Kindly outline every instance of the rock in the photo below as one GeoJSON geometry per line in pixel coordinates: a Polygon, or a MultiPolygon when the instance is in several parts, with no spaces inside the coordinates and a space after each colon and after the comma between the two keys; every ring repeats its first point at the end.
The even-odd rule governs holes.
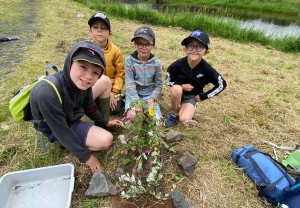
{"type": "Polygon", "coordinates": [[[192,167],[196,164],[198,160],[197,158],[191,151],[187,150],[178,150],[177,153],[177,163],[181,165],[183,169],[185,174],[188,176],[191,172],[192,167]]]}
{"type": "Polygon", "coordinates": [[[119,178],[120,176],[125,174],[125,173],[124,169],[119,167],[119,168],[116,169],[114,177],[114,180],[119,180],[119,178]]]}
{"type": "Polygon", "coordinates": [[[185,196],[182,193],[175,189],[172,193],[171,198],[172,208],[197,208],[196,204],[193,201],[189,200],[187,201],[185,196]]]}
{"type": "Polygon", "coordinates": [[[171,130],[167,132],[165,136],[167,142],[176,142],[180,141],[184,138],[184,134],[176,130],[171,130]]]}
{"type": "Polygon", "coordinates": [[[117,193],[116,187],[114,186],[106,176],[97,169],[94,173],[88,189],[85,194],[88,198],[94,198],[103,196],[116,195],[117,193]]]}

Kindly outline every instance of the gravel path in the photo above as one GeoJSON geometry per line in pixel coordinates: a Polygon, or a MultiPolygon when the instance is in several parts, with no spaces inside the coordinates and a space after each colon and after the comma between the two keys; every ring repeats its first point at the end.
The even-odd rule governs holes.
{"type": "Polygon", "coordinates": [[[22,55],[27,48],[29,46],[34,43],[35,37],[38,31],[38,25],[36,24],[37,20],[38,14],[37,10],[38,0],[23,0],[23,1],[16,3],[14,7],[15,9],[12,11],[13,15],[9,15],[6,17],[4,17],[4,20],[0,22],[0,37],[17,36],[21,39],[17,40],[4,42],[0,42],[0,73],[2,78],[6,74],[11,72],[11,68],[18,65],[22,57],[22,55]]]}

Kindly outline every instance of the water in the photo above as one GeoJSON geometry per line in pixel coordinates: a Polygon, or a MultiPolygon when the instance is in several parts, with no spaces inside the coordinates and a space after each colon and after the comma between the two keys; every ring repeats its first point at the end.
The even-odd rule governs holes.
{"type": "Polygon", "coordinates": [[[130,2],[122,3],[127,9],[136,5],[142,8],[150,8],[159,11],[163,11],[167,9],[171,10],[180,11],[188,11],[198,13],[204,13],[207,15],[217,19],[217,20],[228,21],[229,19],[237,21],[242,28],[250,28],[254,30],[258,30],[264,32],[266,36],[274,38],[291,37],[300,37],[300,23],[297,18],[297,16],[292,16],[281,14],[264,13],[260,12],[244,10],[230,9],[213,7],[213,8],[206,7],[178,6],[161,5],[142,3],[136,3],[131,0],[130,2]]]}

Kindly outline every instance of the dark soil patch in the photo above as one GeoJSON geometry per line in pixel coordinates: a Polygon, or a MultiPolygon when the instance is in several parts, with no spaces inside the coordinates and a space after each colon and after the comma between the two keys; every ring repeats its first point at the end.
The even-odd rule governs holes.
{"type": "Polygon", "coordinates": [[[25,0],[15,4],[13,14],[14,12],[14,16],[4,17],[4,20],[0,22],[0,36],[2,37],[17,36],[21,39],[17,40],[4,42],[0,42],[0,69],[1,79],[6,76],[4,75],[11,72],[11,71],[7,69],[17,66],[22,58],[22,57],[28,46],[33,44],[38,31],[38,27],[36,21],[38,16],[37,11],[38,0],[25,0]]]}

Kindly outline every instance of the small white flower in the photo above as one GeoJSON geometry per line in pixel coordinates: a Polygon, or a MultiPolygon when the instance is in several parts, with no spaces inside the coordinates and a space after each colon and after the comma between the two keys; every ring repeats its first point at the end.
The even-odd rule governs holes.
{"type": "Polygon", "coordinates": [[[152,130],[148,132],[148,135],[152,137],[153,135],[153,134],[152,130]]]}
{"type": "Polygon", "coordinates": [[[127,143],[125,139],[125,136],[122,134],[118,136],[119,139],[122,144],[126,144],[127,143]]]}

